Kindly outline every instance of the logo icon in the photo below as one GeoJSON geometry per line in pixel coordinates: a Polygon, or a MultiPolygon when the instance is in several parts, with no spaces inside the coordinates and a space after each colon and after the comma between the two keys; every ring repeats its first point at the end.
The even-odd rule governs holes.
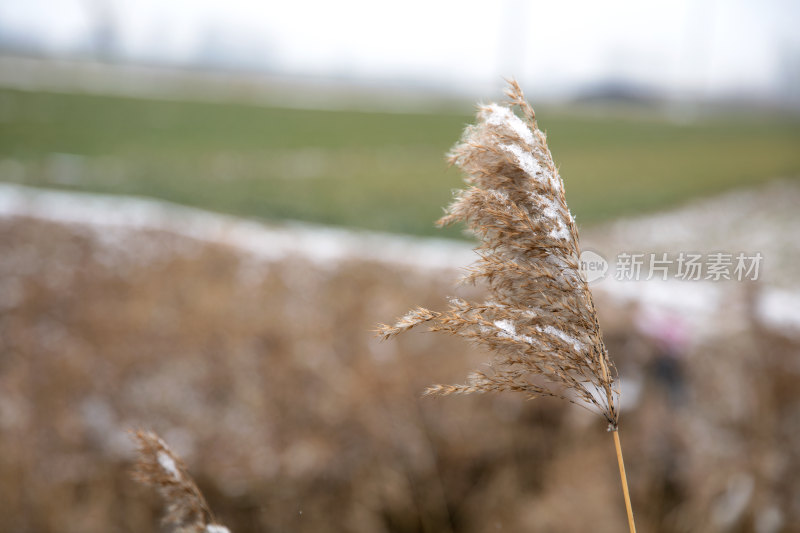
{"type": "Polygon", "coordinates": [[[579,271],[582,278],[588,283],[599,281],[605,278],[608,272],[609,266],[608,261],[598,253],[591,250],[585,250],[580,254],[579,261],[579,271]]]}

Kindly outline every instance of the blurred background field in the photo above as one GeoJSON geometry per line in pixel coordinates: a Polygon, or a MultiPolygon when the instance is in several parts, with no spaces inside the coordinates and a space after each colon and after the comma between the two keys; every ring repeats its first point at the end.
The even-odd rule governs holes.
{"type": "Polygon", "coordinates": [[[162,506],[153,493],[131,480],[131,428],[155,429],[184,459],[222,521],[235,532],[622,532],[626,519],[610,440],[601,421],[567,404],[502,395],[430,400],[419,396],[430,383],[458,383],[488,355],[455,339],[423,333],[380,344],[372,331],[418,304],[440,310],[451,295],[481,298],[483,288],[457,286],[456,280],[475,255],[461,227],[436,229],[434,223],[463,181],[444,156],[474,117],[475,103],[501,99],[502,76],[517,76],[534,106],[566,185],[567,198],[586,247],[611,260],[611,274],[594,286],[609,351],[620,368],[623,391],[623,439],[634,507],[641,532],[800,532],[800,292],[800,39],[797,7],[779,1],[540,4],[508,0],[490,8],[477,0],[380,6],[358,0],[336,3],[33,1],[0,4],[0,520],[0,529],[22,533],[158,531],[162,506]],[[764,254],[758,281],[614,281],[613,260],[620,252],[764,254]]]}
{"type": "MultiPolygon", "coordinates": [[[[270,220],[291,219],[384,231],[429,235],[443,235],[432,224],[460,183],[460,176],[445,164],[445,154],[471,120],[471,106],[458,101],[452,105],[462,112],[436,113],[391,113],[290,109],[231,103],[183,102],[90,95],[2,90],[0,96],[3,122],[0,134],[0,180],[44,187],[148,196],[221,212],[270,220]]],[[[687,200],[773,179],[800,175],[800,119],[795,115],[730,108],[708,113],[682,124],[655,108],[628,104],[598,110],[585,104],[567,108],[539,108],[539,116],[569,187],[569,205],[582,224],[671,206],[687,200]]],[[[457,229],[443,234],[458,237],[457,229]]]]}
{"type": "MultiPolygon", "coordinates": [[[[601,418],[565,403],[506,395],[432,399],[419,396],[428,384],[459,382],[487,356],[454,338],[418,332],[390,343],[379,343],[370,330],[416,304],[439,309],[448,294],[480,298],[480,288],[454,288],[454,280],[470,258],[469,245],[325,231],[311,227],[261,228],[161,204],[1,188],[0,359],[0,512],[9,531],[151,531],[157,528],[160,502],[130,479],[132,446],[126,431],[142,426],[156,430],[183,456],[221,520],[235,531],[620,531],[626,527],[611,443],[601,418]]],[[[768,283],[605,283],[595,286],[605,337],[623,378],[623,439],[639,527],[654,531],[796,531],[800,487],[798,367],[800,319],[794,293],[777,290],[771,269],[768,283]]],[[[645,217],[598,227],[586,235],[585,243],[608,254],[619,240],[633,247],[664,246],[651,237],[664,218],[645,217]]],[[[800,188],[791,181],[745,199],[748,206],[770,205],[772,218],[760,228],[771,232],[797,222],[800,188]]],[[[700,227],[709,212],[726,228],[759,209],[737,213],[742,197],[730,196],[670,215],[690,227],[700,227]]],[[[720,231],[685,241],[688,246],[743,245],[752,234],[720,231]]],[[[800,254],[796,237],[775,244],[790,259],[800,254]]]]}

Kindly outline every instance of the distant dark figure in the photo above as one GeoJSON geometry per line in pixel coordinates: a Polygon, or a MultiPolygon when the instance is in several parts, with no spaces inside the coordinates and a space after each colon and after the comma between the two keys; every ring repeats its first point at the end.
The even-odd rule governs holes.
{"type": "Polygon", "coordinates": [[[655,353],[646,368],[649,377],[664,390],[669,408],[677,408],[683,405],[686,399],[687,390],[684,366],[684,357],[687,350],[688,340],[688,328],[684,321],[679,316],[666,312],[657,313],[653,312],[642,313],[642,317],[637,323],[638,329],[655,344],[655,353]]]}

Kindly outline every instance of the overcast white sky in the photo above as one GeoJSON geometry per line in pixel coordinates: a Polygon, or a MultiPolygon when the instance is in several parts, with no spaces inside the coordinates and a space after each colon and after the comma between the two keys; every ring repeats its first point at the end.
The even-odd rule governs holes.
{"type": "Polygon", "coordinates": [[[88,47],[97,33],[97,17],[105,5],[113,23],[116,51],[130,58],[183,63],[197,61],[200,56],[235,57],[237,63],[297,74],[352,76],[370,79],[477,86],[498,85],[500,76],[514,76],[541,93],[555,94],[612,79],[634,82],[665,90],[707,95],[732,92],[772,94],[786,89],[787,71],[797,78],[800,67],[800,2],[793,0],[624,0],[620,1],[568,0],[541,2],[513,0],[490,2],[477,0],[380,2],[375,0],[297,1],[199,0],[29,0],[0,3],[0,32],[38,43],[56,53],[88,47]]]}

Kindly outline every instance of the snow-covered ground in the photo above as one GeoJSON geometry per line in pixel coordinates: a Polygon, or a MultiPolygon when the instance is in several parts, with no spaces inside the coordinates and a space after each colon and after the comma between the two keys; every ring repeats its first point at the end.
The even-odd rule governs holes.
{"type": "MultiPolygon", "coordinates": [[[[793,275],[800,256],[800,183],[779,180],[762,188],[732,192],[666,212],[621,220],[582,231],[584,246],[612,259],[612,269],[604,279],[592,285],[599,298],[608,298],[622,305],[640,306],[644,316],[679,317],[690,329],[691,337],[703,337],[705,332],[739,328],[746,316],[743,308],[748,298],[755,298],[758,317],[765,325],[793,336],[800,334],[800,283],[793,275]],[[613,273],[613,258],[621,252],[674,253],[682,252],[760,252],[764,257],[759,282],[733,281],[683,281],[671,277],[666,280],[619,281],[613,273]]],[[[45,190],[0,183],[0,217],[24,217],[82,226],[101,232],[112,230],[156,230],[233,247],[264,261],[277,261],[290,256],[305,258],[321,266],[356,260],[396,264],[427,271],[466,268],[475,258],[469,243],[440,239],[427,239],[294,223],[267,224],[149,199],[45,190]]]]}
{"type": "Polygon", "coordinates": [[[796,290],[800,285],[797,275],[800,262],[800,183],[795,180],[776,180],[758,188],[737,190],[707,199],[700,199],[679,208],[650,215],[623,219],[582,231],[584,247],[600,248],[607,253],[616,254],[622,251],[633,252],[697,252],[760,253],[764,256],[760,278],[770,284],[796,290]]]}
{"type": "Polygon", "coordinates": [[[623,219],[589,228],[581,232],[583,248],[597,251],[612,263],[608,277],[596,283],[593,288],[614,298],[645,304],[649,309],[679,317],[699,334],[710,327],[716,332],[738,329],[746,319],[748,299],[754,299],[756,318],[766,326],[791,336],[800,335],[800,280],[797,275],[800,262],[800,185],[797,180],[776,180],[757,188],[736,190],[706,199],[699,199],[675,209],[647,215],[623,219]],[[613,275],[613,262],[620,253],[662,256],[666,252],[674,265],[667,280],[633,281],[617,281],[613,275]],[[730,281],[686,281],[676,278],[677,257],[680,252],[702,254],[707,264],[709,255],[717,253],[731,254],[730,281]],[[732,273],[739,253],[749,257],[762,255],[757,281],[737,281],[732,273]]]}
{"type": "Polygon", "coordinates": [[[268,224],[145,198],[56,191],[0,183],[0,217],[27,217],[61,223],[103,228],[164,231],[202,241],[230,246],[268,261],[277,261],[290,256],[299,256],[321,265],[333,265],[344,260],[356,260],[385,262],[423,269],[448,269],[458,265],[466,265],[474,259],[470,246],[464,242],[442,239],[424,239],[364,231],[348,230],[302,223],[268,224]]]}

